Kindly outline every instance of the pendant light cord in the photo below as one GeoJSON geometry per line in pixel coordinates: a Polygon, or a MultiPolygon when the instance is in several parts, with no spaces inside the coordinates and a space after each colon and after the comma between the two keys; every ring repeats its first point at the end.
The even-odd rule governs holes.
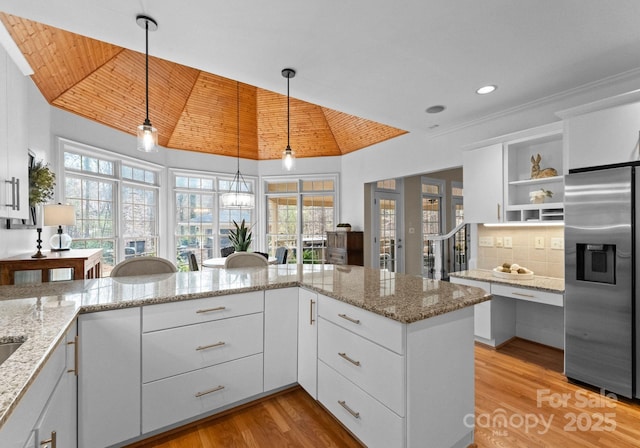
{"type": "Polygon", "coordinates": [[[291,77],[287,76],[287,150],[290,150],[290,92],[289,90],[290,78],[291,77]]]}
{"type": "Polygon", "coordinates": [[[148,41],[149,23],[147,19],[145,22],[145,33],[146,37],[145,42],[145,69],[146,91],[146,116],[145,125],[150,125],[149,116],[149,58],[148,41]]]}
{"type": "MultiPolygon", "coordinates": [[[[240,159],[240,103],[239,86],[239,82],[237,81],[237,90],[236,94],[237,98],[237,175],[236,173],[237,178],[236,185],[236,194],[239,194],[240,190],[240,171],[239,167],[240,159]]],[[[244,179],[243,180],[244,183],[244,179]]]]}

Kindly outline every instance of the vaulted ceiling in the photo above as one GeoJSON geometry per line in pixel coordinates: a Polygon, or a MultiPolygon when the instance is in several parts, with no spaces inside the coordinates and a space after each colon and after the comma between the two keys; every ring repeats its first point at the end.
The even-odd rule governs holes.
{"type": "MultiPolygon", "coordinates": [[[[160,145],[170,148],[230,156],[236,156],[239,150],[240,157],[259,160],[278,159],[287,144],[287,97],[280,94],[155,57],[149,57],[149,118],[158,131],[160,145]]],[[[33,70],[32,79],[44,97],[52,105],[133,135],[145,116],[145,54],[1,12],[0,18],[33,70]]],[[[300,100],[291,97],[290,140],[297,157],[335,156],[349,153],[406,133],[406,131],[300,100]]],[[[295,77],[291,81],[291,92],[295,91],[295,77]]],[[[150,33],[150,46],[153,46],[153,33],[150,33]]],[[[144,40],[144,32],[140,30],[140,38],[144,40]]]]}

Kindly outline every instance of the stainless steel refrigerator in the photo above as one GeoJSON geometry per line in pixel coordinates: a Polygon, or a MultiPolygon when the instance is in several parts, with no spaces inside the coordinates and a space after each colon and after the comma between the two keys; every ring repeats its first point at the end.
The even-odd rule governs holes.
{"type": "Polygon", "coordinates": [[[639,339],[640,327],[640,308],[638,284],[640,264],[636,257],[640,256],[638,235],[640,211],[636,206],[636,197],[640,206],[640,163],[632,163],[569,171],[565,181],[565,373],[568,377],[626,397],[640,397],[639,339]]]}

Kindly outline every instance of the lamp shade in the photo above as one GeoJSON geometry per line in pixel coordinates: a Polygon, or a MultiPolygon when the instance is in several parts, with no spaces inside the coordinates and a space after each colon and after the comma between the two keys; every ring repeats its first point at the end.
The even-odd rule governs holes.
{"type": "Polygon", "coordinates": [[[70,205],[56,204],[52,204],[43,206],[43,226],[58,226],[58,232],[50,240],[51,251],[62,251],[69,250],[71,246],[72,238],[67,234],[63,232],[62,226],[76,225],[76,223],[74,206],[70,205]]]}
{"type": "Polygon", "coordinates": [[[76,224],[75,208],[71,205],[55,204],[51,204],[43,206],[43,222],[44,226],[60,226],[65,225],[67,226],[76,224]]]}

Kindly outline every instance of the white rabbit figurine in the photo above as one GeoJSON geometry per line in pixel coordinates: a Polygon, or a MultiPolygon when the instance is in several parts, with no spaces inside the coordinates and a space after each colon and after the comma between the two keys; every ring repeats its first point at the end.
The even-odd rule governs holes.
{"type": "Polygon", "coordinates": [[[545,178],[550,177],[557,176],[558,174],[555,168],[547,168],[540,170],[541,155],[537,154],[536,158],[531,157],[532,166],[531,171],[531,179],[545,178]]]}

